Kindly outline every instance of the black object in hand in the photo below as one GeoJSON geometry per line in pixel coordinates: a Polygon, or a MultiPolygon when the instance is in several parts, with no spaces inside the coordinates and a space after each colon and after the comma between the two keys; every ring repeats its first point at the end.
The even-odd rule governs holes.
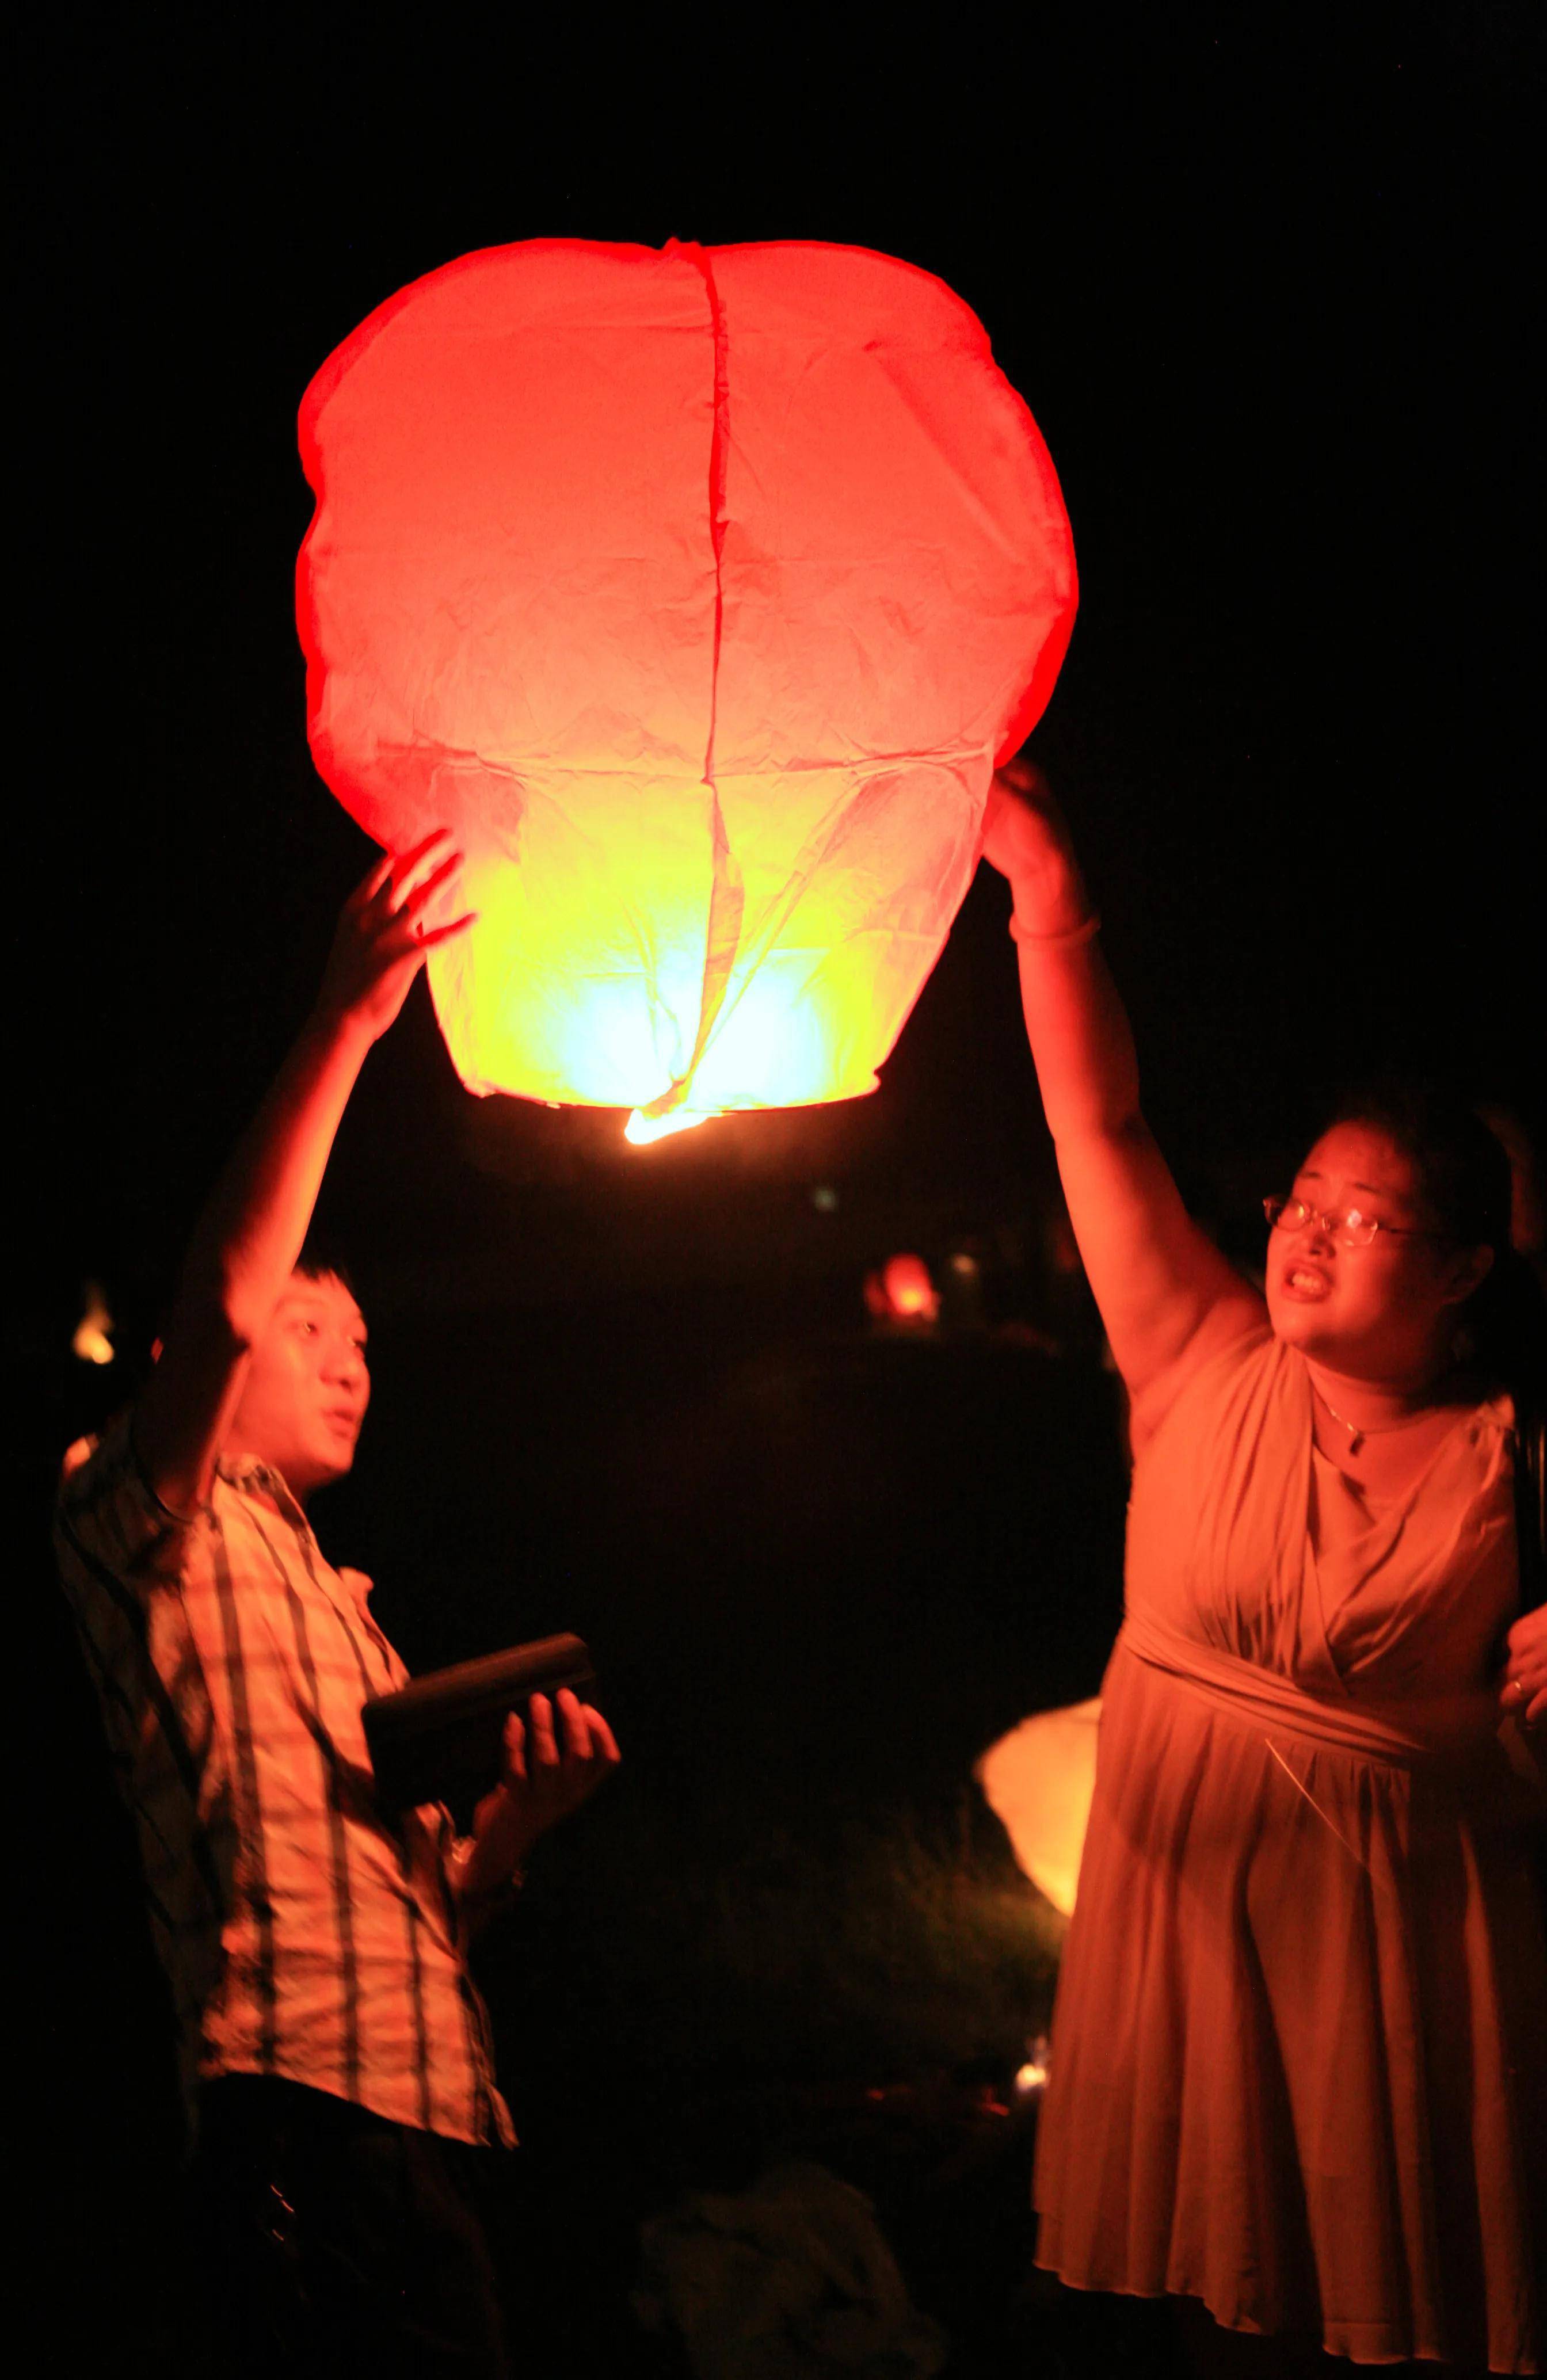
{"type": "Polygon", "coordinates": [[[361,1715],[382,1807],[395,1811],[447,1799],[469,1789],[481,1795],[498,1783],[502,1770],[502,1742],[506,1716],[538,1692],[551,1697],[564,1686],[579,1692],[595,1682],[588,1646],[576,1635],[560,1633],[428,1674],[392,1694],[366,1700],[361,1715]]]}

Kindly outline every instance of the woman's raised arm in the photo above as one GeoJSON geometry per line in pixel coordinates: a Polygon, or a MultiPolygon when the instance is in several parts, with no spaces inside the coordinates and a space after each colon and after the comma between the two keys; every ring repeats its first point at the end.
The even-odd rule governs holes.
{"type": "Polygon", "coordinates": [[[1041,772],[1017,759],[995,774],[985,819],[983,856],[1010,880],[1025,1019],[1072,1225],[1119,1371],[1130,1393],[1135,1447],[1152,1430],[1184,1369],[1263,1317],[1262,1302],[1186,1213],[1175,1182],[1139,1111],[1138,1068],[1129,1022],[1097,941],[1095,918],[1065,823],[1041,772]]]}

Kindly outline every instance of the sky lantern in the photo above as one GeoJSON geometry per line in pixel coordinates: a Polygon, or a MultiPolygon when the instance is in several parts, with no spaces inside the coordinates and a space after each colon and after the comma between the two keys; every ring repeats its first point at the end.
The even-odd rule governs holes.
{"type": "Polygon", "coordinates": [[[1064,1915],[1072,1914],[1093,1791],[1102,1700],[1100,1696],[1029,1717],[992,1745],[977,1762],[974,1773],[989,1804],[1006,1829],[1018,1867],[1064,1915]]]}
{"type": "Polygon", "coordinates": [[[723,1111],[828,1101],[869,1092],[934,963],[972,875],[991,769],[1023,741],[1048,699],[1077,602],[1072,539],[1051,458],[973,312],[936,277],[872,250],[796,241],[713,249],[534,240],[469,254],[412,284],[376,310],[320,369],[300,407],[301,454],[317,504],[298,563],[298,600],[313,758],[338,799],[382,846],[401,850],[445,824],[467,854],[462,897],[481,922],[428,961],[433,1002],[454,1064],[471,1091],[631,1109],[630,1136],[652,1137],[723,1111]]]}

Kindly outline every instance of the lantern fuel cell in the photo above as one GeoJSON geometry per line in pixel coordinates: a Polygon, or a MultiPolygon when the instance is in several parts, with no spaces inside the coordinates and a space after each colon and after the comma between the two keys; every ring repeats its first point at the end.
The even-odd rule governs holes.
{"type": "Polygon", "coordinates": [[[301,452],[316,504],[297,580],[312,753],[326,783],[377,843],[400,851],[444,825],[466,855],[458,901],[479,922],[430,954],[430,988],[453,1062],[470,1091],[636,1110],[640,1138],[721,1111],[818,1102],[868,1093],[936,959],[973,873],[991,770],[1023,742],[1049,698],[1077,604],[1072,539],[1050,455],[970,310],[934,276],[874,251],[805,242],[706,249],[540,240],[471,253],[411,285],[374,311],[317,372],[300,408],[301,452]]]}

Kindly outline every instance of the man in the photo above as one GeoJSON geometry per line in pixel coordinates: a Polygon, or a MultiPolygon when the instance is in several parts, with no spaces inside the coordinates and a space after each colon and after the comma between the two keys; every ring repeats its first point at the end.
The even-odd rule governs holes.
{"type": "Polygon", "coordinates": [[[407,1671],[370,1615],[370,1581],[324,1560],[305,1512],[311,1495],[348,1471],[370,1392],[364,1322],[347,1281],[302,1250],[337,1123],[369,1049],[394,1021],[428,949],[467,930],[470,915],[432,925],[460,863],[434,833],[400,861],[383,860],[345,905],[315,1010],[198,1223],[153,1373],[130,1410],[67,1461],[55,1526],[61,1574],[98,1693],[118,1780],[136,1820],[153,1935],[173,1989],[194,2145],[190,2191],[225,2371],[498,2375],[506,2372],[494,2279],[467,2183],[476,2147],[515,2139],[493,2078],[487,2015],[465,1965],[469,1940],[514,1885],[533,1841],[593,1791],[619,1757],[606,1722],[568,1693],[506,1721],[504,1775],[460,1840],[438,1805],[391,1817],[378,1808],[359,1714],[364,1699],[405,1683],[407,1671]]]}

